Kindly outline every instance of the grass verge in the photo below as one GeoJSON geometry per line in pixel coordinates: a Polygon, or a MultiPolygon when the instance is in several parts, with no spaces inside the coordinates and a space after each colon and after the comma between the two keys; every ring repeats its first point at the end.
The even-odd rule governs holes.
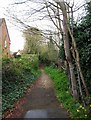
{"type": "Polygon", "coordinates": [[[79,102],[74,100],[70,93],[69,88],[69,81],[64,71],[62,70],[57,69],[52,67],[45,67],[45,70],[49,75],[53,81],[56,92],[56,95],[59,101],[59,102],[63,104],[64,108],[66,108],[70,114],[71,118],[75,119],[77,120],[83,118],[81,119],[85,119],[90,120],[90,118],[87,113],[88,113],[88,109],[87,109],[80,104],[79,102]]]}

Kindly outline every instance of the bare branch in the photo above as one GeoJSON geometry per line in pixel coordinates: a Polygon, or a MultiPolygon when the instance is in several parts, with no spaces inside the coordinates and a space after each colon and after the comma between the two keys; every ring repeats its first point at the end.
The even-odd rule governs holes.
{"type": "Polygon", "coordinates": [[[13,5],[24,4],[29,1],[31,0],[25,0],[27,1],[20,2],[16,2],[10,5],[13,5]]]}

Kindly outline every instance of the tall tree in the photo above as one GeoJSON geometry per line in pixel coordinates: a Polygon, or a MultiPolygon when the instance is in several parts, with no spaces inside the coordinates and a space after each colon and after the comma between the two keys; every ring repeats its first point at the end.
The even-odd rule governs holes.
{"type": "Polygon", "coordinates": [[[25,43],[24,50],[25,53],[38,54],[39,54],[40,49],[39,51],[39,49],[43,41],[43,38],[40,30],[36,28],[32,27],[33,28],[28,28],[23,31],[23,35],[25,39],[25,43]]]}
{"type": "Polygon", "coordinates": [[[53,42],[52,35],[49,36],[48,49],[48,58],[51,62],[52,61],[56,62],[58,58],[58,51],[55,47],[55,44],[53,42]]]}
{"type": "Polygon", "coordinates": [[[66,6],[64,0],[63,2],[59,2],[60,9],[62,10],[63,16],[63,30],[64,34],[63,32],[64,47],[65,54],[67,62],[68,62],[70,74],[71,80],[72,89],[72,93],[74,97],[74,98],[78,99],[77,88],[75,75],[74,70],[74,65],[73,65],[70,51],[70,45],[68,33],[68,25],[67,12],[66,6]]]}

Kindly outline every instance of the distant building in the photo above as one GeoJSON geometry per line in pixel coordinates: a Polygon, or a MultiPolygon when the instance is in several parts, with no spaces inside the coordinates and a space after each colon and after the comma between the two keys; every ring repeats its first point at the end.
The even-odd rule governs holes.
{"type": "Polygon", "coordinates": [[[0,52],[0,58],[1,56],[4,57],[8,57],[9,59],[10,55],[10,39],[7,27],[6,23],[4,18],[1,18],[0,21],[0,50],[1,54],[0,52]]]}
{"type": "Polygon", "coordinates": [[[17,57],[21,57],[21,50],[17,50],[19,51],[13,53],[12,57],[17,58],[17,57]]]}

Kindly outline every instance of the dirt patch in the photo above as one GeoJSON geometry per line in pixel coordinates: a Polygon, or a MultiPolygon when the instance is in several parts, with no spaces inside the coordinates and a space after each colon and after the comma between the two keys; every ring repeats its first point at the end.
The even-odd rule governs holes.
{"type": "Polygon", "coordinates": [[[26,93],[20,100],[15,103],[15,105],[13,109],[5,113],[4,118],[24,118],[25,115],[27,111],[34,110],[46,110],[49,116],[49,117],[54,118],[69,118],[69,115],[66,110],[62,108],[57,100],[56,95],[55,97],[54,87],[52,81],[44,71],[45,70],[42,70],[42,74],[36,82],[36,83],[29,88],[26,93]]]}

